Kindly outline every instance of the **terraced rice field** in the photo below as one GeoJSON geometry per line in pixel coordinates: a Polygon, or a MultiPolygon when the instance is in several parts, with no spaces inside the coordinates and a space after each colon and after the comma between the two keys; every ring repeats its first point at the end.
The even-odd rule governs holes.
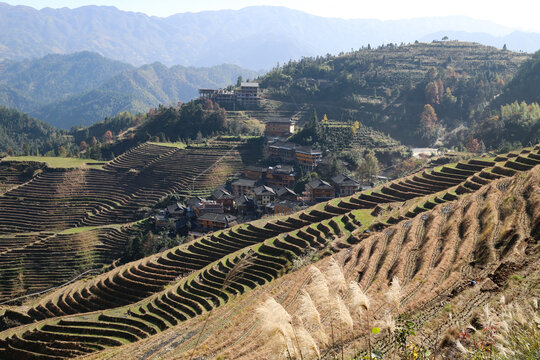
{"type": "MultiPolygon", "coordinates": [[[[316,252],[330,247],[339,252],[347,275],[369,291],[375,292],[385,289],[393,276],[398,276],[408,290],[403,306],[413,309],[429,303],[440,293],[447,293],[473,275],[488,277],[501,262],[527,248],[531,239],[537,239],[540,222],[540,200],[538,196],[540,167],[530,171],[540,160],[539,146],[520,153],[497,157],[494,161],[472,160],[425,171],[391,183],[373,191],[331,201],[283,218],[244,224],[200,238],[193,242],[117,268],[90,281],[74,283],[43,298],[24,312],[10,312],[9,317],[29,325],[2,332],[1,355],[7,359],[31,358],[44,359],[76,357],[109,348],[140,341],[188,322],[266,284],[271,284],[292,270],[294,262],[316,252]],[[369,227],[373,231],[370,235],[362,231],[369,227]]],[[[240,342],[249,349],[250,345],[240,342]]]]}
{"type": "Polygon", "coordinates": [[[99,169],[85,167],[72,169],[47,167],[34,163],[27,164],[11,161],[0,163],[0,280],[0,302],[31,292],[45,289],[65,282],[85,269],[98,268],[112,263],[119,255],[135,229],[119,228],[124,224],[129,224],[136,220],[139,209],[152,206],[163,197],[173,193],[186,195],[207,195],[219,184],[243,168],[243,158],[250,150],[241,142],[216,141],[210,146],[184,149],[147,143],[139,146],[116,158],[99,169]]]}

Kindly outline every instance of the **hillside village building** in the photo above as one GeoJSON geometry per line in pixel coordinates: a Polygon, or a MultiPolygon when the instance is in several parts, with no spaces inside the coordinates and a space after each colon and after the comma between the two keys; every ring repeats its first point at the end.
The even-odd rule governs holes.
{"type": "Polygon", "coordinates": [[[205,99],[209,99],[216,102],[222,106],[239,104],[246,107],[259,106],[261,99],[259,92],[259,84],[254,82],[252,83],[241,83],[240,87],[231,91],[220,89],[209,89],[207,88],[199,89],[199,98],[203,100],[205,99]]]}
{"type": "Polygon", "coordinates": [[[290,163],[296,163],[305,170],[313,170],[322,159],[323,155],[322,151],[309,146],[300,146],[294,143],[277,141],[267,145],[266,153],[267,157],[274,161],[290,163]]]}
{"type": "Polygon", "coordinates": [[[316,179],[306,184],[304,194],[304,200],[310,202],[320,202],[329,200],[334,198],[335,192],[333,187],[329,183],[325,181],[320,179],[316,179]]]}
{"type": "Polygon", "coordinates": [[[291,119],[283,118],[275,118],[268,120],[265,124],[265,135],[268,137],[278,137],[287,138],[293,134],[295,129],[295,123],[291,119]]]}
{"type": "Polygon", "coordinates": [[[232,187],[233,195],[237,197],[239,196],[246,195],[252,195],[254,190],[256,186],[257,181],[256,180],[246,179],[241,179],[234,181],[231,185],[232,187]]]}
{"type": "Polygon", "coordinates": [[[294,187],[296,179],[296,173],[293,166],[289,165],[277,165],[272,167],[268,167],[266,174],[265,181],[269,186],[280,187],[294,187]]]}
{"type": "Polygon", "coordinates": [[[207,213],[199,217],[197,220],[201,227],[206,231],[213,231],[223,229],[237,224],[237,218],[234,216],[226,214],[211,213],[207,213]]]}
{"type": "Polygon", "coordinates": [[[336,196],[341,197],[353,195],[361,189],[361,186],[359,182],[345,175],[341,174],[336,176],[332,178],[332,184],[334,185],[336,196]]]}
{"type": "Polygon", "coordinates": [[[262,181],[266,178],[267,168],[259,166],[257,166],[249,165],[244,168],[244,174],[245,178],[253,180],[262,181]]]}
{"type": "Polygon", "coordinates": [[[255,198],[255,203],[257,207],[263,207],[270,203],[274,201],[276,197],[276,193],[274,189],[268,186],[263,185],[259,187],[254,190],[255,198]]]}

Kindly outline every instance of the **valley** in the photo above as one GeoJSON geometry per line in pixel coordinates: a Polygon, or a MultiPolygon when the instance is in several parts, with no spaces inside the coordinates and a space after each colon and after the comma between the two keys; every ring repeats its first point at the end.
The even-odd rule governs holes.
{"type": "MultiPolygon", "coordinates": [[[[210,359],[363,360],[540,359],[540,104],[540,66],[539,33],[466,16],[447,16],[449,9],[426,8],[446,16],[393,20],[332,18],[314,15],[322,4],[310,3],[309,13],[277,6],[252,6],[236,9],[233,0],[215,10],[155,16],[124,10],[143,2],[124,3],[121,10],[109,5],[37,9],[0,3],[0,360],[205,360],[210,359]]],[[[190,4],[155,2],[152,11],[210,6],[203,1],[190,4]]],[[[387,19],[393,11],[423,13],[415,2],[385,8],[387,19]]],[[[330,5],[358,17],[359,4],[337,2],[330,5]]],[[[496,10],[515,20],[515,14],[497,3],[488,5],[496,10]]],[[[522,13],[523,26],[537,26],[522,13]]],[[[362,16],[373,10],[362,3],[362,16]]]]}

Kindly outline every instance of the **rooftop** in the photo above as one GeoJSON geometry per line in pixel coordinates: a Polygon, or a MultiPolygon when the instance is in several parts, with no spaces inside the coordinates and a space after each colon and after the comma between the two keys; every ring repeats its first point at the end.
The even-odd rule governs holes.
{"type": "Polygon", "coordinates": [[[249,171],[258,172],[266,172],[266,168],[258,166],[252,165],[250,165],[245,167],[245,170],[249,171]]]}
{"type": "Polygon", "coordinates": [[[316,179],[308,183],[307,185],[314,189],[323,189],[321,188],[333,189],[333,188],[329,183],[325,181],[320,179],[316,179]]]}
{"type": "Polygon", "coordinates": [[[278,197],[283,197],[281,196],[288,195],[297,196],[297,194],[292,190],[286,187],[281,187],[277,189],[276,193],[278,197]]]}
{"type": "Polygon", "coordinates": [[[225,222],[230,222],[236,220],[236,217],[231,215],[226,214],[212,213],[206,213],[204,214],[197,219],[199,220],[214,221],[225,222]]]}
{"type": "Polygon", "coordinates": [[[266,121],[266,123],[286,123],[290,124],[294,123],[292,119],[288,118],[282,118],[274,117],[276,118],[272,118],[266,121]]]}
{"type": "Polygon", "coordinates": [[[360,183],[346,175],[342,174],[335,176],[332,179],[333,182],[339,185],[356,185],[354,186],[360,185],[360,183]]]}
{"type": "Polygon", "coordinates": [[[266,195],[264,194],[271,195],[275,195],[276,193],[273,188],[264,185],[254,189],[255,196],[256,195],[266,195]]]}
{"type": "Polygon", "coordinates": [[[245,179],[238,179],[231,184],[234,186],[239,186],[254,187],[256,183],[256,181],[255,180],[245,179]]]}
{"type": "Polygon", "coordinates": [[[259,85],[259,84],[255,82],[243,82],[245,83],[241,83],[241,87],[257,87],[258,89],[259,85]]]}
{"type": "Polygon", "coordinates": [[[274,173],[276,173],[289,174],[294,173],[294,166],[290,165],[277,165],[273,167],[269,167],[268,169],[274,173]]]}
{"type": "Polygon", "coordinates": [[[296,148],[296,150],[297,153],[302,153],[312,155],[317,155],[322,154],[322,151],[317,149],[315,149],[310,146],[303,146],[296,148]]]}

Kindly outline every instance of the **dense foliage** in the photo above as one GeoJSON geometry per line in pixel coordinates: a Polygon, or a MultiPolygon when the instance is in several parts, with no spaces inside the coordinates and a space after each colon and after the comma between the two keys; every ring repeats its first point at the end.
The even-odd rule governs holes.
{"type": "Polygon", "coordinates": [[[524,101],[527,103],[540,103],[540,50],[535,53],[531,59],[523,63],[519,71],[512,80],[508,84],[502,93],[492,103],[491,107],[496,108],[503,105],[512,103],[516,101],[524,101]]]}
{"type": "Polygon", "coordinates": [[[60,131],[49,125],[20,112],[0,106],[0,153],[15,154],[22,154],[27,155],[46,152],[64,145],[72,143],[71,137],[65,131],[60,131]]]}
{"type": "Polygon", "coordinates": [[[475,135],[478,139],[482,139],[486,146],[504,151],[510,148],[530,145],[540,141],[540,85],[540,50],[531,59],[523,63],[515,77],[508,84],[500,95],[496,97],[484,111],[476,117],[475,135]]]}
{"type": "Polygon", "coordinates": [[[500,92],[528,55],[514,53],[476,44],[448,41],[429,44],[421,43],[400,46],[392,44],[374,49],[364,49],[336,56],[328,55],[294,61],[275,68],[261,79],[261,85],[273,99],[309,104],[333,118],[345,118],[352,122],[359,121],[391,135],[409,144],[428,145],[442,139],[450,146],[467,140],[460,135],[456,137],[451,131],[461,126],[470,127],[475,114],[482,111],[488,102],[500,92]]]}

